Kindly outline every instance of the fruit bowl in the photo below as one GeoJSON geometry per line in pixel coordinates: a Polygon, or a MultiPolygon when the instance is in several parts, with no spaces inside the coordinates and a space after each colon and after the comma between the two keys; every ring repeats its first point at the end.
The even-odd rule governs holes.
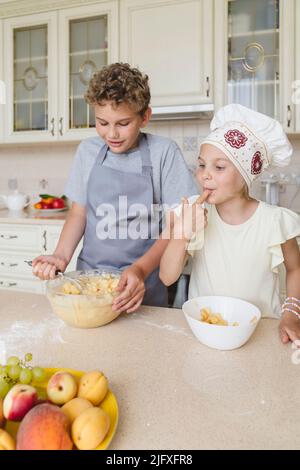
{"type": "Polygon", "coordinates": [[[112,321],[119,316],[121,312],[117,312],[112,309],[113,300],[119,293],[115,289],[119,281],[121,271],[108,271],[94,269],[96,270],[77,271],[66,273],[67,277],[71,278],[80,283],[83,287],[81,292],[76,291],[76,285],[69,281],[63,277],[56,278],[47,282],[46,293],[48,299],[54,312],[69,325],[81,328],[92,328],[102,326],[112,321]]]}
{"type": "Polygon", "coordinates": [[[230,350],[238,348],[245,344],[253,334],[261,318],[261,312],[256,306],[246,301],[236,298],[221,296],[203,296],[195,298],[189,300],[183,304],[182,309],[188,324],[196,337],[200,342],[209,347],[222,350],[230,350]],[[222,318],[228,323],[228,327],[216,324],[211,324],[201,321],[200,310],[210,308],[212,312],[221,314],[222,318]]]}
{"type": "MultiPolygon", "coordinates": [[[[109,389],[104,399],[101,403],[100,407],[109,415],[110,419],[110,425],[109,430],[105,438],[95,450],[103,450],[107,449],[111,442],[113,438],[117,428],[118,422],[118,406],[117,401],[115,396],[110,389],[109,389]]],[[[84,375],[83,371],[74,370],[66,368],[61,369],[53,368],[43,368],[46,374],[44,382],[32,382],[31,386],[33,386],[37,389],[39,398],[42,400],[47,398],[46,390],[48,381],[52,375],[59,371],[64,371],[69,373],[73,375],[78,380],[84,375]]],[[[11,435],[15,438],[20,424],[19,422],[7,421],[4,429],[11,435]]]]}

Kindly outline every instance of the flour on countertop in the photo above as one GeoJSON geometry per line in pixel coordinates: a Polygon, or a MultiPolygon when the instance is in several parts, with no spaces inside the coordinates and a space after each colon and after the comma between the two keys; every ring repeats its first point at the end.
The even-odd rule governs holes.
{"type": "Polygon", "coordinates": [[[48,342],[55,343],[66,343],[61,334],[66,325],[61,319],[54,318],[38,321],[20,320],[13,323],[7,328],[2,330],[0,334],[0,340],[8,346],[15,345],[20,345],[20,341],[24,347],[28,344],[29,349],[34,341],[40,339],[47,339],[48,342]]]}
{"type": "Polygon", "coordinates": [[[148,325],[149,326],[167,330],[173,333],[180,334],[189,337],[191,336],[185,328],[180,328],[173,325],[167,324],[165,324],[161,325],[153,322],[147,321],[148,320],[144,321],[143,320],[148,318],[148,316],[146,315],[141,314],[137,313],[132,313],[134,314],[129,314],[137,320],[142,320],[144,324],[148,325]]]}

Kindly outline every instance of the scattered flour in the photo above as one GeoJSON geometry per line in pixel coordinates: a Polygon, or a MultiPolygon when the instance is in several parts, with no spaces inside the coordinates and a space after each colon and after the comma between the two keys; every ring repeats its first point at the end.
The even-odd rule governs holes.
{"type": "Polygon", "coordinates": [[[53,343],[66,343],[62,337],[62,331],[66,326],[62,320],[55,318],[47,319],[39,321],[30,321],[28,320],[16,321],[7,328],[2,330],[0,334],[0,341],[10,347],[17,346],[21,343],[23,347],[28,349],[36,340],[43,339],[47,339],[48,342],[53,343]]]}
{"type": "Polygon", "coordinates": [[[166,330],[176,334],[180,334],[189,337],[191,336],[187,331],[186,329],[177,327],[173,325],[167,324],[165,324],[161,325],[154,322],[147,321],[148,315],[144,315],[139,313],[132,313],[134,314],[129,314],[137,320],[142,320],[142,322],[146,325],[157,328],[166,330]]]}

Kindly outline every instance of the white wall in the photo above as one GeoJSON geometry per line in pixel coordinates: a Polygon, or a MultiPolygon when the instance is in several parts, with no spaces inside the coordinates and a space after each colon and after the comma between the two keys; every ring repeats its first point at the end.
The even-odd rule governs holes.
{"type": "MultiPolygon", "coordinates": [[[[41,144],[13,146],[0,146],[0,194],[7,192],[7,179],[13,177],[18,178],[20,190],[32,195],[37,194],[41,189],[39,185],[40,180],[45,179],[49,182],[45,192],[57,194],[62,194],[76,148],[78,144],[73,143],[51,144],[41,144]]],[[[196,168],[199,145],[201,141],[209,131],[209,123],[197,120],[158,122],[149,125],[146,131],[170,137],[175,140],[183,151],[187,163],[192,172],[196,168]]],[[[294,154],[291,166],[280,170],[286,173],[300,173],[300,139],[290,140],[294,148],[294,154]]],[[[291,200],[297,189],[295,185],[289,185],[280,195],[280,204],[288,207],[291,200]]],[[[258,198],[263,199],[265,193],[260,183],[256,182],[252,194],[258,198]]],[[[300,212],[300,191],[291,208],[300,212]]]]}

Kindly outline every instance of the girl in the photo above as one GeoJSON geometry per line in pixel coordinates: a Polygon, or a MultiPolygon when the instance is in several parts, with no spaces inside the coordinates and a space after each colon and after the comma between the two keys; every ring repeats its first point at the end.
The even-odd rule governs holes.
{"type": "Polygon", "coordinates": [[[161,260],[160,271],[160,278],[167,285],[172,284],[179,276],[188,256],[192,257],[192,269],[189,290],[189,298],[208,295],[221,295],[241,298],[258,305],[264,317],[278,317],[282,314],[280,325],[280,336],[283,343],[300,339],[300,253],[296,238],[300,233],[300,218],[296,213],[281,207],[268,205],[249,196],[249,189],[253,181],[271,164],[281,166],[289,164],[292,150],[291,146],[279,122],[240,105],[233,104],[220,109],[212,121],[210,134],[202,143],[197,174],[197,178],[204,191],[202,197],[191,205],[185,198],[180,212],[171,214],[173,235],[161,260]],[[286,285],[287,297],[282,307],[280,301],[278,268],[283,261],[286,269],[286,285]],[[203,218],[203,211],[201,204],[205,199],[208,204],[206,222],[203,218]]]}

